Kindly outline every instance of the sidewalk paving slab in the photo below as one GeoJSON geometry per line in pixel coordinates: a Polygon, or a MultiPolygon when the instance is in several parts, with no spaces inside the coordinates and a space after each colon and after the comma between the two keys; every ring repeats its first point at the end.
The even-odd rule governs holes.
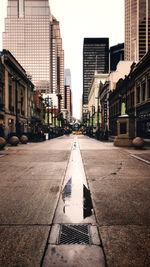
{"type": "Polygon", "coordinates": [[[102,243],[108,267],[126,267],[130,266],[135,267],[139,267],[150,266],[150,201],[150,166],[147,164],[132,157],[131,154],[142,154],[141,157],[149,154],[149,149],[139,150],[114,147],[112,142],[105,143],[91,140],[88,137],[85,141],[81,136],[79,140],[84,166],[91,194],[102,243]]]}

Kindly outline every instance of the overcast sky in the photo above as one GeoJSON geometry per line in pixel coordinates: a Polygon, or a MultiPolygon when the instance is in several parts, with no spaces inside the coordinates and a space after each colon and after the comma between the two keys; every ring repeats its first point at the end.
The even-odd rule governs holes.
{"type": "MultiPolygon", "coordinates": [[[[60,23],[61,34],[63,42],[63,47],[65,54],[65,68],[70,68],[71,72],[72,81],[73,101],[73,115],[78,118],[80,117],[80,107],[81,103],[83,86],[82,71],[82,63],[83,41],[84,37],[108,37],[109,39],[110,46],[120,43],[124,42],[124,0],[49,0],[51,11],[52,13],[60,23]]],[[[6,8],[7,0],[1,0],[0,9],[0,51],[2,48],[2,31],[4,31],[4,17],[6,17],[6,8]]]]}

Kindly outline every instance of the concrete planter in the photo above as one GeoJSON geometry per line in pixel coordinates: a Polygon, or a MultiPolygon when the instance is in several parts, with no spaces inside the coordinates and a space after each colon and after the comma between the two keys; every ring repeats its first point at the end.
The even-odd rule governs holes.
{"type": "Polygon", "coordinates": [[[6,141],[3,137],[0,137],[0,150],[4,148],[7,142],[6,141]]]}
{"type": "Polygon", "coordinates": [[[144,145],[144,141],[141,137],[138,137],[134,138],[132,142],[134,147],[138,149],[138,148],[141,149],[144,145]]]}
{"type": "Polygon", "coordinates": [[[22,135],[20,138],[20,142],[23,144],[27,144],[28,140],[28,137],[26,135],[22,135]]]}
{"type": "Polygon", "coordinates": [[[132,147],[133,146],[132,141],[132,139],[128,138],[121,138],[115,137],[114,144],[115,146],[122,147],[132,147]]]}
{"type": "Polygon", "coordinates": [[[10,136],[9,143],[13,146],[17,146],[19,142],[19,138],[16,136],[12,136],[11,138],[10,136]]]}

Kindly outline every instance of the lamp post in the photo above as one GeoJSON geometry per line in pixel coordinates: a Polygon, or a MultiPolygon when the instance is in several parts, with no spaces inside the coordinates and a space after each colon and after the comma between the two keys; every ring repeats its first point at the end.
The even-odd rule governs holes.
{"type": "Polygon", "coordinates": [[[18,83],[20,79],[16,77],[13,76],[12,79],[12,81],[15,81],[15,105],[16,119],[16,126],[15,124],[16,128],[16,135],[19,136],[20,136],[20,128],[18,116],[18,102],[19,104],[18,99],[18,83]]]}
{"type": "Polygon", "coordinates": [[[88,125],[87,126],[88,130],[88,134],[89,136],[90,123],[90,111],[88,111],[87,114],[87,119],[88,125]]]}
{"type": "Polygon", "coordinates": [[[50,139],[49,129],[49,108],[53,105],[52,104],[52,98],[48,96],[43,100],[45,100],[46,108],[48,108],[48,109],[46,109],[48,112],[46,112],[48,116],[48,139],[50,139]]]}
{"type": "Polygon", "coordinates": [[[54,125],[56,129],[56,106],[54,106],[54,125]]]}
{"type": "MultiPolygon", "coordinates": [[[[57,93],[58,101],[58,115],[60,119],[60,101],[62,100],[62,97],[60,93],[61,92],[57,93]]],[[[60,126],[60,120],[59,121],[59,128],[60,126]]]]}
{"type": "Polygon", "coordinates": [[[51,115],[52,125],[53,127],[53,101],[51,104],[51,115]]]}
{"type": "Polygon", "coordinates": [[[94,105],[90,106],[92,107],[92,137],[93,135],[93,117],[95,113],[95,106],[94,105]]]}
{"type": "Polygon", "coordinates": [[[100,129],[99,116],[100,110],[99,101],[99,97],[95,97],[96,100],[97,98],[97,140],[99,137],[99,129],[100,131],[99,127],[100,129]]]}
{"type": "Polygon", "coordinates": [[[16,135],[18,135],[19,129],[18,113],[18,92],[17,83],[17,79],[15,79],[15,103],[16,117],[16,135]]]}

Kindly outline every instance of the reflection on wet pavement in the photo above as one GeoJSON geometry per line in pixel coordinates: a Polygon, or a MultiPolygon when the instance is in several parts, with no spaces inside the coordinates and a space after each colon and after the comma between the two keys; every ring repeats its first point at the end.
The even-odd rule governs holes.
{"type": "Polygon", "coordinates": [[[72,187],[72,177],[67,183],[64,188],[62,192],[62,198],[65,203],[65,199],[66,199],[71,197],[72,187]]]}
{"type": "MultiPolygon", "coordinates": [[[[63,211],[68,217],[72,216],[72,209],[71,205],[73,205],[72,194],[72,177],[67,183],[64,188],[62,192],[62,199],[64,203],[63,211]]],[[[83,193],[80,197],[81,205],[82,203],[83,215],[83,219],[87,217],[92,215],[92,210],[93,208],[91,198],[90,192],[88,188],[83,184],[83,193]]]]}
{"type": "Polygon", "coordinates": [[[93,207],[90,193],[89,188],[88,190],[84,184],[83,186],[83,192],[84,200],[84,204],[83,208],[84,214],[83,213],[84,218],[88,217],[92,215],[92,211],[93,207]]]}
{"type": "Polygon", "coordinates": [[[54,223],[84,223],[85,218],[86,220],[86,223],[90,223],[94,221],[93,209],[90,192],[87,186],[86,178],[85,175],[81,156],[80,151],[76,137],[73,144],[73,145],[69,162],[64,181],[64,183],[56,214],[54,221],[54,223]],[[86,219],[88,217],[90,219],[86,219]]]}

